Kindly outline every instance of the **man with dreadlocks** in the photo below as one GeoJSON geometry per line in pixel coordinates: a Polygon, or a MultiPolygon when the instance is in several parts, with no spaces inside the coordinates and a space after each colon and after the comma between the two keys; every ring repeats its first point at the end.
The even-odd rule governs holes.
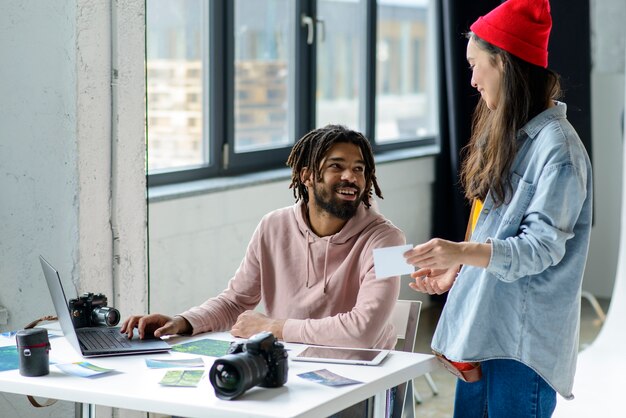
{"type": "Polygon", "coordinates": [[[370,144],[362,134],[337,125],[328,125],[307,134],[295,144],[287,161],[292,170],[291,185],[296,201],[296,205],[276,210],[263,217],[252,237],[244,259],[225,290],[219,295],[173,318],[159,314],[129,317],[122,326],[122,331],[132,337],[133,328],[137,327],[140,338],[151,335],[186,334],[229,330],[236,337],[247,338],[261,331],[270,331],[278,338],[288,342],[341,346],[393,348],[396,341],[396,333],[388,321],[399,293],[400,282],[398,277],[375,279],[372,249],[405,244],[404,234],[371,206],[372,190],[383,198],[376,180],[373,154],[370,144]],[[252,311],[263,300],[266,314],[252,311]]]}

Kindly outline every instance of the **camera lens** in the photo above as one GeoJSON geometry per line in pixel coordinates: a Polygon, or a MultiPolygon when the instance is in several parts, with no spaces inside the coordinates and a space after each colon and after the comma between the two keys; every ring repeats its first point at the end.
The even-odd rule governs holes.
{"type": "Polygon", "coordinates": [[[121,316],[119,311],[117,309],[110,307],[101,307],[93,309],[92,314],[92,322],[97,325],[108,326],[114,326],[118,324],[121,316]]]}
{"type": "Polygon", "coordinates": [[[229,354],[215,360],[209,372],[209,379],[214,388],[216,396],[221,399],[231,400],[239,396],[249,389],[262,383],[269,370],[265,359],[261,356],[253,356],[246,353],[240,353],[238,354],[229,354]]]}
{"type": "Polygon", "coordinates": [[[236,389],[239,383],[240,379],[239,372],[231,366],[227,364],[219,364],[216,369],[217,369],[216,377],[215,379],[217,387],[226,391],[232,391],[236,389]]]}

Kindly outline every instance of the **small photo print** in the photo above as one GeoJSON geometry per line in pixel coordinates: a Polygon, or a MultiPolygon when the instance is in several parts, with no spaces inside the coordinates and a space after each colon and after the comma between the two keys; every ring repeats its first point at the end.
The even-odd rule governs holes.
{"type": "Polygon", "coordinates": [[[82,377],[93,377],[112,372],[115,370],[113,369],[109,369],[98,366],[88,362],[75,362],[73,363],[61,364],[57,364],[56,367],[66,374],[82,377]]]}
{"type": "Polygon", "coordinates": [[[195,358],[185,359],[146,359],[145,361],[148,368],[181,368],[200,367],[204,367],[204,361],[199,357],[195,358]]]}
{"type": "Polygon", "coordinates": [[[361,381],[354,380],[334,373],[326,369],[320,369],[320,370],[303,373],[297,375],[304,379],[308,380],[328,386],[341,386],[362,383],[361,381]]]}
{"type": "Polygon", "coordinates": [[[165,386],[192,387],[196,387],[200,381],[204,373],[204,370],[173,370],[167,372],[159,383],[165,386]]]}
{"type": "Polygon", "coordinates": [[[172,351],[215,357],[220,357],[226,354],[230,346],[230,342],[228,341],[217,340],[208,338],[198,340],[179,344],[172,346],[172,351]]]}

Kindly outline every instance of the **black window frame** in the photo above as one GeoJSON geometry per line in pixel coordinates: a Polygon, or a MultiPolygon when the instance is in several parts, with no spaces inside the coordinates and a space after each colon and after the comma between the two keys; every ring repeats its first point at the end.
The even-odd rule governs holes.
{"type": "MultiPolygon", "coordinates": [[[[209,165],[198,167],[165,169],[147,173],[148,186],[159,186],[213,178],[233,176],[274,169],[283,167],[291,148],[291,144],[284,147],[241,153],[234,153],[234,97],[235,93],[234,26],[235,0],[209,0],[209,49],[208,94],[204,91],[203,104],[209,108],[202,108],[208,120],[208,130],[205,130],[203,141],[208,144],[209,165]]],[[[301,18],[304,14],[315,19],[317,0],[297,0],[295,4],[295,16],[292,23],[295,36],[294,67],[294,109],[290,109],[294,121],[292,143],[310,130],[315,128],[316,44],[307,45],[306,32],[301,23],[301,18]]],[[[376,107],[376,55],[378,2],[374,0],[364,0],[361,4],[363,8],[365,40],[362,53],[365,72],[361,81],[364,94],[360,100],[359,117],[363,122],[362,131],[371,142],[374,152],[378,154],[397,150],[439,144],[441,133],[427,137],[400,139],[380,144],[375,139],[376,107]]],[[[440,8],[434,0],[432,6],[436,15],[435,21],[439,21],[440,8]]],[[[435,48],[439,49],[440,37],[434,36],[435,48]]],[[[149,140],[148,126],[146,130],[149,140]]],[[[439,79],[437,85],[442,85],[439,79]]]]}

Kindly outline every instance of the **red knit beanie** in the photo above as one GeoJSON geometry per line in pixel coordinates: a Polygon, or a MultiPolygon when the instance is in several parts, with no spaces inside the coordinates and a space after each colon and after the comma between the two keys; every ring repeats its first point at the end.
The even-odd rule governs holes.
{"type": "Polygon", "coordinates": [[[470,30],[480,38],[532,64],[546,68],[548,63],[548,43],[552,22],[548,0],[507,0],[487,14],[479,18],[470,26],[470,30]]]}

